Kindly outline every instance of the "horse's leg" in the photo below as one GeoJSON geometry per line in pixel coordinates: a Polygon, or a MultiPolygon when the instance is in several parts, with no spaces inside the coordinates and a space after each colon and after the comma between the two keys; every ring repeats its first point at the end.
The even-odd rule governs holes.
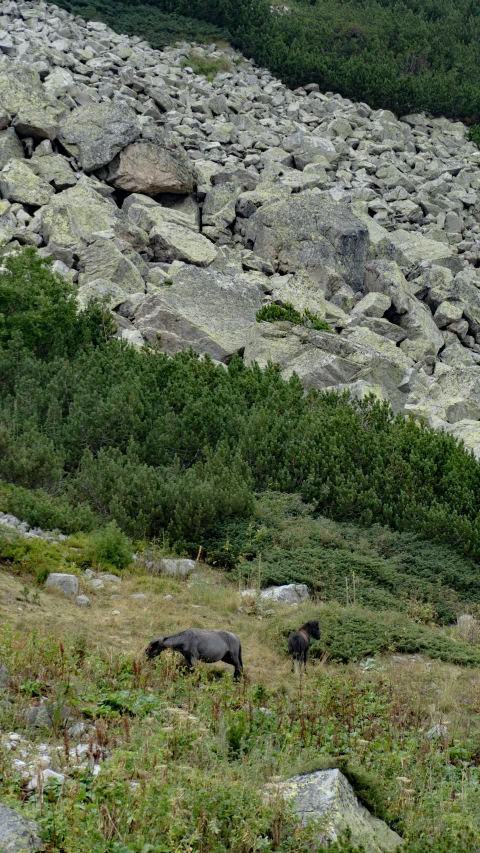
{"type": "Polygon", "coordinates": [[[238,660],[238,656],[230,651],[227,651],[221,659],[225,663],[234,667],[234,680],[238,680],[241,670],[240,661],[238,660]]]}
{"type": "Polygon", "coordinates": [[[234,681],[238,681],[241,675],[243,670],[241,657],[238,652],[232,652],[231,655],[232,661],[234,668],[234,681]]]}
{"type": "Polygon", "coordinates": [[[191,672],[193,668],[193,662],[192,655],[190,652],[186,651],[180,651],[183,656],[186,662],[188,671],[191,672]]]}

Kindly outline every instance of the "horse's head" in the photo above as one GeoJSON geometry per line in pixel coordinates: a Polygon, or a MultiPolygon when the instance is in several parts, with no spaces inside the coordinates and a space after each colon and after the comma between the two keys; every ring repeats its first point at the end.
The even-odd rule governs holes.
{"type": "Polygon", "coordinates": [[[310,636],[315,639],[318,640],[320,639],[320,634],[319,621],[317,620],[313,620],[309,623],[310,627],[310,636]]]}
{"type": "Polygon", "coordinates": [[[162,651],[164,647],[163,644],[163,638],[158,638],[153,640],[152,640],[145,651],[145,653],[148,659],[151,659],[159,655],[162,651]]]}

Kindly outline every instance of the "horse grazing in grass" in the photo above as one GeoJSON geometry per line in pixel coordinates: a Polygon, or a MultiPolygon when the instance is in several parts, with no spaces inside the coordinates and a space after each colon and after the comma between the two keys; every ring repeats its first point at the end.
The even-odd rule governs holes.
{"type": "Polygon", "coordinates": [[[238,636],[228,631],[216,630],[204,630],[196,628],[191,628],[163,638],[154,639],[147,648],[145,654],[149,660],[158,655],[165,649],[170,648],[181,653],[186,660],[188,669],[191,670],[199,660],[210,663],[221,661],[234,666],[234,680],[238,679],[242,673],[243,669],[241,646],[238,636]]]}
{"type": "Polygon", "coordinates": [[[319,620],[310,620],[302,625],[297,631],[291,633],[289,637],[288,644],[289,653],[292,659],[292,671],[295,671],[295,660],[299,663],[300,668],[303,666],[306,670],[307,657],[311,639],[312,638],[319,640],[320,636],[319,620]]]}

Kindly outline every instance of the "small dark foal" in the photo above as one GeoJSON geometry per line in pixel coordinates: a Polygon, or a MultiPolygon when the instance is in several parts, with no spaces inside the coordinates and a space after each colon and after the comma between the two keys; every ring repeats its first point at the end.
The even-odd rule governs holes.
{"type": "Polygon", "coordinates": [[[320,639],[319,620],[310,620],[302,625],[297,631],[291,633],[289,637],[288,644],[289,653],[292,659],[292,671],[295,671],[295,661],[299,662],[300,668],[303,666],[306,670],[307,657],[310,644],[311,638],[320,639]]]}

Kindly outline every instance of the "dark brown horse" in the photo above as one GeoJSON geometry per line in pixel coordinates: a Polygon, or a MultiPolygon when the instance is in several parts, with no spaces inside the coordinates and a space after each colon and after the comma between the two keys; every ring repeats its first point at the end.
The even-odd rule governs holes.
{"type": "Polygon", "coordinates": [[[311,639],[312,638],[319,640],[320,636],[319,620],[310,620],[302,625],[298,630],[290,634],[288,642],[288,647],[290,655],[292,659],[292,671],[295,671],[295,661],[299,662],[300,670],[302,666],[306,669],[307,657],[311,639]]]}

